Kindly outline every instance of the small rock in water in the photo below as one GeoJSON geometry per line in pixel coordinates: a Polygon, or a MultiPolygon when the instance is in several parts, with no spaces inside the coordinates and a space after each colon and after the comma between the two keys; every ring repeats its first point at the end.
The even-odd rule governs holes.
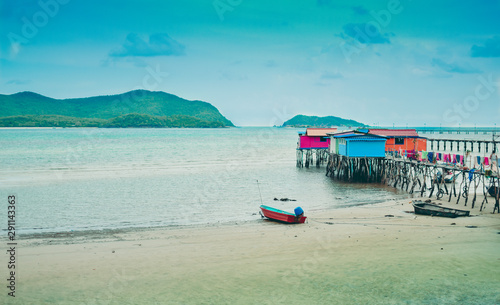
{"type": "Polygon", "coordinates": [[[385,215],[385,217],[394,217],[394,215],[392,215],[388,214],[390,215],[385,215]]]}
{"type": "Polygon", "coordinates": [[[452,223],[449,225],[456,225],[456,223],[452,223]]]}

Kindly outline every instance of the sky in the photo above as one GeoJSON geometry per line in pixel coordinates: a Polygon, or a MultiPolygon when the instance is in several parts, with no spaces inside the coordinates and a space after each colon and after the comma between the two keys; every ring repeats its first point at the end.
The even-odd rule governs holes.
{"type": "Polygon", "coordinates": [[[255,0],[119,0],[18,0],[14,1],[0,0],[0,95],[30,90],[56,99],[116,94],[138,89],[168,92],[190,100],[202,100],[212,104],[237,126],[268,126],[279,125],[297,114],[324,116],[333,115],[377,126],[493,126],[500,121],[500,0],[453,1],[379,0],[368,1],[306,0],[269,1],[255,0]]]}

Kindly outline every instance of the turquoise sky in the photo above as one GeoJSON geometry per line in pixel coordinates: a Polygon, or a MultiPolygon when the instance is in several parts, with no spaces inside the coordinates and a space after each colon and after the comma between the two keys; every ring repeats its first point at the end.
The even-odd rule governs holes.
{"type": "Polygon", "coordinates": [[[500,123],[500,1],[485,0],[481,1],[347,1],[325,0],[279,1],[239,0],[173,1],[17,0],[0,2],[0,93],[9,94],[21,91],[32,91],[55,98],[81,97],[114,94],[136,89],[161,90],[186,98],[209,101],[238,126],[254,125],[265,126],[279,124],[296,114],[333,115],[360,121],[367,124],[391,125],[478,126],[500,123]]]}

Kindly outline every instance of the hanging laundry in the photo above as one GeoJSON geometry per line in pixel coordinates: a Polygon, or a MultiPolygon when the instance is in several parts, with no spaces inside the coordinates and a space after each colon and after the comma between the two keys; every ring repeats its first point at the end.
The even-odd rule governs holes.
{"type": "Polygon", "coordinates": [[[444,154],[444,161],[445,163],[449,163],[450,161],[450,155],[448,154],[444,154]]]}
{"type": "Polygon", "coordinates": [[[457,154],[453,154],[453,156],[452,163],[456,164],[457,162],[457,154]]]}
{"type": "Polygon", "coordinates": [[[484,165],[488,166],[489,164],[489,158],[488,157],[484,157],[484,165]]]}
{"type": "Polygon", "coordinates": [[[428,156],[428,152],[426,151],[422,151],[422,159],[423,161],[427,160],[428,156]]]}
{"type": "Polygon", "coordinates": [[[469,175],[469,181],[472,181],[473,177],[473,176],[475,169],[471,169],[473,170],[470,170],[469,175]]]}
{"type": "Polygon", "coordinates": [[[428,152],[428,160],[429,162],[433,162],[433,156],[434,158],[433,154],[435,153],[431,152],[428,152]]]}

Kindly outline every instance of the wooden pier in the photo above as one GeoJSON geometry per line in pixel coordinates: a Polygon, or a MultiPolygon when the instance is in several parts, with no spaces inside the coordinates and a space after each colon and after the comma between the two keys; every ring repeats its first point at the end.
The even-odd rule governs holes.
{"type": "MultiPolygon", "coordinates": [[[[500,127],[493,127],[410,127],[416,129],[419,134],[500,134],[500,127]]],[[[391,127],[386,127],[389,128],[391,127]]]]}
{"type": "Polygon", "coordinates": [[[493,213],[500,212],[499,198],[500,194],[500,179],[499,174],[477,170],[467,170],[448,165],[397,158],[387,157],[383,158],[349,157],[333,154],[329,154],[326,171],[326,175],[332,178],[350,182],[366,182],[385,183],[393,187],[402,189],[412,194],[430,197],[434,196],[439,199],[448,197],[448,202],[456,199],[456,205],[463,198],[466,207],[469,201],[473,209],[477,203],[477,193],[481,194],[485,197],[480,204],[480,212],[488,202],[488,194],[487,189],[493,188],[495,196],[489,198],[495,202],[493,213]],[[444,177],[446,172],[451,172],[453,177],[451,183],[446,183],[444,177]]]}

